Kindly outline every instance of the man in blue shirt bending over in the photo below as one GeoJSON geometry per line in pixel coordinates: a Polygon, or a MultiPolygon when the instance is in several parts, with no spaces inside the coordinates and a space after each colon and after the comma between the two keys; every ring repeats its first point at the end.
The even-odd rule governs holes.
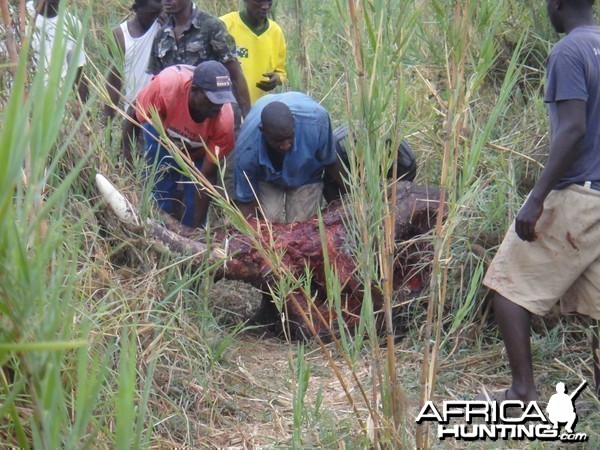
{"type": "Polygon", "coordinates": [[[340,173],[341,166],[336,153],[330,119],[327,111],[307,95],[295,91],[281,94],[265,95],[254,104],[243,124],[234,150],[235,158],[234,181],[235,193],[240,209],[246,217],[257,217],[259,210],[265,219],[275,223],[289,223],[306,220],[315,214],[321,203],[323,187],[323,177],[324,171],[342,186],[343,182],[340,173]]]}

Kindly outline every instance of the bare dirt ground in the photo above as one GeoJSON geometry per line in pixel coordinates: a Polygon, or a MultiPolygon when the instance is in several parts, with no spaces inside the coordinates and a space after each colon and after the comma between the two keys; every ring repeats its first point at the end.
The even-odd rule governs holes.
{"type": "MultiPolygon", "coordinates": [[[[278,448],[289,446],[294,432],[295,422],[300,424],[303,448],[365,448],[366,442],[349,400],[323,352],[315,343],[306,343],[307,364],[310,370],[307,392],[302,402],[304,407],[300,417],[294,408],[299,401],[296,373],[298,344],[254,332],[240,334],[225,357],[226,371],[220,372],[218,385],[223,389],[207,393],[214,405],[208,423],[200,430],[208,448],[278,448]]],[[[440,356],[434,401],[440,404],[444,400],[470,400],[485,387],[495,389],[507,386],[510,380],[504,347],[498,338],[476,330],[468,338],[462,337],[440,356]]],[[[584,377],[591,381],[591,359],[584,339],[574,331],[569,331],[558,345],[548,345],[548,338],[542,333],[533,337],[535,370],[539,380],[540,400],[544,403],[554,392],[555,383],[563,379],[570,387],[584,377]]],[[[415,418],[419,410],[420,375],[422,359],[422,344],[408,335],[396,343],[397,376],[403,388],[402,407],[405,412],[407,442],[414,442],[415,418]]],[[[367,352],[361,353],[352,367],[348,366],[330,343],[326,348],[333,354],[333,363],[348,387],[348,393],[355,403],[359,415],[367,424],[367,412],[357,384],[353,380],[352,371],[372,401],[372,356],[367,352]]],[[[247,313],[260,302],[260,294],[244,283],[221,282],[216,284],[212,295],[221,300],[222,306],[242,303],[247,313]]],[[[435,427],[431,426],[432,448],[530,448],[531,443],[514,441],[473,443],[440,441],[435,438],[435,427]]],[[[587,433],[593,442],[598,442],[598,401],[593,398],[590,388],[579,399],[597,406],[581,414],[578,431],[587,433]]],[[[560,443],[538,443],[535,448],[561,448],[560,443]]],[[[541,330],[544,326],[541,320],[537,325],[541,330]]]]}
{"type": "MultiPolygon", "coordinates": [[[[210,443],[206,448],[257,448],[284,445],[289,442],[294,431],[294,401],[298,404],[299,400],[296,372],[298,345],[256,330],[252,330],[242,334],[226,357],[228,369],[224,375],[226,388],[221,399],[228,407],[228,413],[214,419],[219,422],[221,430],[210,432],[210,443]]],[[[359,441],[361,436],[355,433],[359,427],[344,390],[328,364],[321,349],[314,343],[306,343],[306,356],[310,377],[303,403],[304,414],[295,420],[302,422],[302,440],[306,448],[329,448],[344,445],[342,441],[359,441]]],[[[230,281],[221,281],[214,284],[209,300],[213,308],[221,314],[225,310],[230,310],[221,317],[233,322],[249,318],[260,303],[261,293],[245,283],[230,281]]],[[[370,385],[369,358],[360,358],[355,367],[356,376],[366,386],[370,385]]],[[[334,356],[333,362],[345,379],[350,379],[350,370],[340,357],[334,356]]],[[[356,401],[360,396],[357,386],[350,386],[349,393],[356,401]]],[[[362,414],[366,419],[366,410],[357,405],[362,414]]],[[[327,347],[335,356],[335,349],[331,345],[327,347]]]]}

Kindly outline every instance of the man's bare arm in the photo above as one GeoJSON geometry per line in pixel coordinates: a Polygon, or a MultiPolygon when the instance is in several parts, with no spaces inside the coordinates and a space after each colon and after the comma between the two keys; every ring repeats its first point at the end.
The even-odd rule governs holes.
{"type": "Polygon", "coordinates": [[[250,99],[248,87],[246,79],[242,71],[240,63],[236,60],[230,61],[224,64],[228,71],[233,85],[234,91],[238,105],[244,118],[246,117],[250,109],[250,99]]]}
{"type": "Polygon", "coordinates": [[[586,102],[581,100],[557,101],[558,129],[554,130],[553,137],[550,143],[550,150],[548,160],[539,178],[525,203],[519,212],[515,220],[515,231],[521,239],[530,242],[536,239],[535,227],[543,211],[543,204],[547,196],[564,175],[579,151],[586,132],[586,102]]]}

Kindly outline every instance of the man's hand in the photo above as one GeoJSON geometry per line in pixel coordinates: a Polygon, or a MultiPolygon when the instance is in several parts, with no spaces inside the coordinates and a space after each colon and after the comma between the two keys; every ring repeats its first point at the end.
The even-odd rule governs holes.
{"type": "Polygon", "coordinates": [[[268,78],[268,80],[263,80],[256,83],[256,87],[262,90],[267,92],[273,90],[278,86],[282,84],[279,74],[272,72],[270,73],[266,73],[262,76],[268,78]]]}
{"type": "Polygon", "coordinates": [[[522,207],[517,215],[515,222],[515,230],[520,239],[530,242],[533,242],[537,237],[535,229],[537,223],[543,212],[543,203],[544,202],[530,196],[522,207]]]}
{"type": "Polygon", "coordinates": [[[161,27],[165,25],[165,24],[168,20],[168,16],[163,10],[159,15],[156,20],[161,27]]]}
{"type": "Polygon", "coordinates": [[[251,220],[257,218],[257,213],[258,203],[256,200],[248,203],[235,202],[242,214],[247,220],[251,220]]]}

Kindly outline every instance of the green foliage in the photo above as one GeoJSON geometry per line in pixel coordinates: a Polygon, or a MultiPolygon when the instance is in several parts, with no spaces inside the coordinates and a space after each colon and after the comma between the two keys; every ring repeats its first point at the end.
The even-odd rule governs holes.
{"type": "MultiPolygon", "coordinates": [[[[61,75],[65,44],[60,33],[54,44],[47,73],[38,70],[31,80],[27,81],[28,49],[22,53],[11,82],[11,92],[2,113],[3,119],[0,135],[2,166],[0,170],[0,210],[0,308],[2,315],[0,330],[1,396],[3,425],[0,430],[3,444],[23,448],[91,448],[100,434],[108,445],[120,448],[139,448],[148,446],[146,411],[151,384],[138,391],[138,376],[152,376],[152,363],[147,373],[136,365],[136,341],[127,337],[118,351],[108,343],[109,335],[97,341],[94,336],[104,333],[101,314],[91,311],[84,313],[88,299],[83,294],[85,286],[98,268],[87,256],[86,240],[89,223],[94,213],[89,204],[75,216],[70,205],[73,197],[78,195],[74,189],[96,149],[93,145],[77,149],[77,139],[86,118],[85,113],[75,117],[71,116],[74,92],[75,66],[70,67],[64,80],[61,75]],[[113,420],[118,424],[115,434],[107,433],[113,420]],[[117,369],[110,370],[114,359],[117,369]],[[65,121],[71,128],[64,130],[65,121]]],[[[59,24],[66,8],[61,6],[59,24]]]]}
{"type": "MultiPolygon", "coordinates": [[[[82,220],[68,221],[62,211],[71,186],[89,156],[85,154],[71,171],[58,178],[59,166],[70,140],[57,145],[63,115],[67,114],[67,105],[75,75],[74,67],[70,68],[65,79],[61,79],[62,58],[64,54],[64,40],[59,37],[56,42],[47,75],[40,69],[30,84],[26,83],[27,51],[22,54],[12,82],[12,90],[6,106],[0,139],[3,161],[0,182],[2,187],[0,229],[0,304],[3,312],[1,354],[4,381],[2,391],[5,412],[10,414],[14,421],[3,431],[17,439],[11,443],[27,449],[31,444],[38,448],[79,447],[95,424],[87,408],[70,411],[74,406],[69,394],[69,387],[62,379],[64,367],[72,362],[84,368],[88,363],[86,325],[75,320],[75,310],[78,261],[82,247],[82,220]],[[32,415],[24,421],[17,413],[24,405],[28,405],[32,415]],[[65,239],[72,232],[73,238],[65,239]]],[[[98,383],[102,378],[90,380],[81,369],[71,387],[91,394],[98,393],[98,383]]],[[[98,367],[98,362],[92,362],[92,367],[98,367]]],[[[58,20],[62,20],[63,8],[58,20]]]]}
{"type": "Polygon", "coordinates": [[[304,357],[304,346],[299,344],[297,355],[296,365],[294,375],[295,388],[293,402],[293,427],[294,431],[292,437],[292,448],[299,448],[302,443],[302,429],[304,412],[305,408],[304,401],[310,377],[310,368],[307,364],[304,357]]]}

